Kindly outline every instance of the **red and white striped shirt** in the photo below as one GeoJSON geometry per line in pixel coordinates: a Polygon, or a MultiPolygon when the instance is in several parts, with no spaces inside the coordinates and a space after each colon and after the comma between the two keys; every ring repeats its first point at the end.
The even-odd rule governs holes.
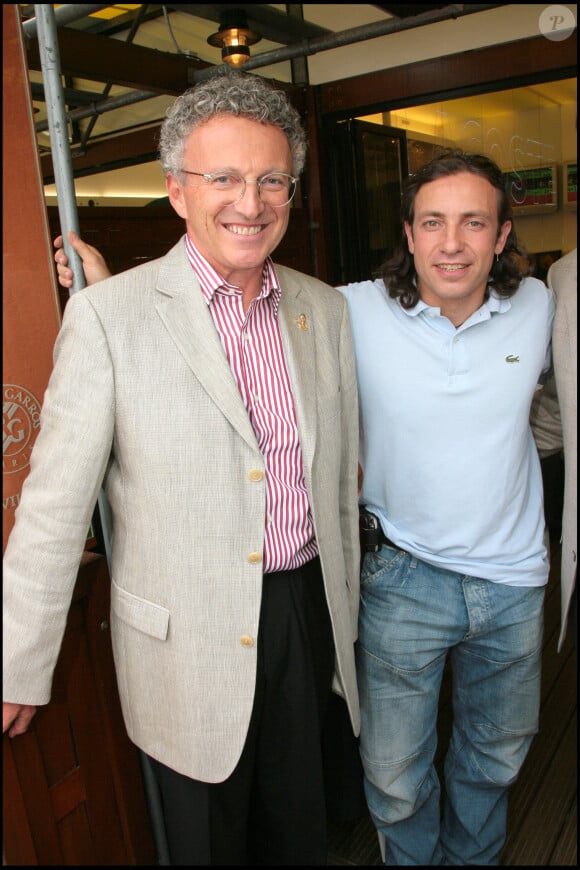
{"type": "Polygon", "coordinates": [[[263,567],[265,573],[293,569],[306,563],[318,553],[304,476],[302,451],[299,440],[293,397],[281,339],[277,314],[281,293],[271,258],[265,261],[260,295],[252,301],[246,315],[243,310],[241,289],[226,282],[212,267],[186,234],[186,249],[189,260],[196,274],[253,428],[265,465],[266,487],[266,507],[263,567]]]}

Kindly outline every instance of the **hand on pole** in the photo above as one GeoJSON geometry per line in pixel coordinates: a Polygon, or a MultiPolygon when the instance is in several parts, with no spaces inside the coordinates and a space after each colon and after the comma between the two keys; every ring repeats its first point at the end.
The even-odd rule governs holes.
{"type": "MultiPolygon", "coordinates": [[[[67,237],[71,246],[78,254],[81,260],[87,285],[94,284],[112,275],[101,253],[94,247],[83,241],[75,232],[70,230],[67,237]]],[[[68,259],[64,251],[62,234],[54,239],[53,246],[57,249],[54,258],[57,265],[58,279],[62,287],[69,289],[73,283],[73,270],[68,267],[68,259]]]]}

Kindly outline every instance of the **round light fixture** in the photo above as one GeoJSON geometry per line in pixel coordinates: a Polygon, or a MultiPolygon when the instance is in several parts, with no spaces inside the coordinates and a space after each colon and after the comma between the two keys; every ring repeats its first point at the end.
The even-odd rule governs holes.
{"type": "Polygon", "coordinates": [[[220,26],[218,31],[207,38],[208,44],[222,49],[222,60],[234,67],[240,67],[249,60],[250,56],[249,46],[254,44],[261,40],[260,35],[248,29],[246,17],[243,12],[231,11],[220,16],[220,26]]]}

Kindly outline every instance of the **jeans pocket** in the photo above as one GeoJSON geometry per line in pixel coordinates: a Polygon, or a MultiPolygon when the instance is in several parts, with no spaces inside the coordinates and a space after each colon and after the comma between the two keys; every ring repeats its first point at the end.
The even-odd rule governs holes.
{"type": "Polygon", "coordinates": [[[366,553],[363,558],[361,569],[361,587],[367,587],[378,581],[384,582],[388,575],[390,581],[398,567],[402,567],[405,563],[406,552],[397,548],[383,545],[378,553],[366,553]]]}

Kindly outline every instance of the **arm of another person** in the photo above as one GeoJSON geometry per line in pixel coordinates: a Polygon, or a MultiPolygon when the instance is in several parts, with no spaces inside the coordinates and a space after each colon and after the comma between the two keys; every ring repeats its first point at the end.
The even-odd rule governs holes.
{"type": "MultiPolygon", "coordinates": [[[[86,281],[88,285],[94,284],[111,276],[111,273],[101,253],[94,247],[86,243],[72,230],[67,235],[68,241],[81,258],[86,281]]],[[[58,278],[60,285],[68,289],[73,285],[73,270],[68,267],[68,259],[64,251],[62,236],[58,236],[53,243],[56,249],[55,260],[57,266],[58,278]]]]}
{"type": "MultiPolygon", "coordinates": [[[[562,426],[550,340],[545,377],[540,380],[533,399],[530,411],[530,423],[532,431],[540,457],[546,457],[561,450],[563,446],[563,437],[562,426]]],[[[555,294],[549,287],[552,300],[552,311],[550,321],[550,335],[552,330],[555,311],[555,294]]]]}
{"type": "Polygon", "coordinates": [[[546,383],[541,388],[537,390],[532,403],[530,415],[530,423],[540,457],[548,456],[559,451],[563,448],[563,431],[554,372],[552,371],[546,383]]]}

